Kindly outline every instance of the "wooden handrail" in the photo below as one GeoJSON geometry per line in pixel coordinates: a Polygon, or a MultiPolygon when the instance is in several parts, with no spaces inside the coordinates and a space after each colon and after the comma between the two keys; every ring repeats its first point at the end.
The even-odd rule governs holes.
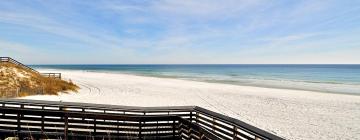
{"type": "Polygon", "coordinates": [[[195,106],[194,108],[194,112],[198,113],[213,119],[214,120],[209,120],[214,123],[215,121],[215,120],[232,126],[234,130],[235,129],[238,129],[247,133],[254,136],[256,140],[257,139],[282,139],[277,136],[260,129],[246,123],[237,119],[232,118],[228,116],[211,111],[200,107],[195,106]]]}
{"type": "MultiPolygon", "coordinates": [[[[80,103],[64,102],[44,101],[32,100],[10,99],[0,99],[0,102],[2,113],[15,113],[8,111],[3,111],[7,109],[20,110],[24,109],[28,111],[27,113],[35,111],[40,112],[58,111],[77,114],[78,118],[82,116],[88,116],[82,119],[89,119],[89,117],[102,115],[104,116],[96,119],[107,120],[105,116],[119,115],[121,121],[127,121],[134,120],[130,118],[154,116],[163,117],[163,121],[168,116],[177,116],[190,122],[191,124],[185,122],[178,119],[174,120],[174,124],[165,124],[170,127],[176,125],[172,131],[167,134],[172,136],[174,135],[178,136],[183,135],[191,137],[193,134],[189,131],[196,128],[188,128],[191,126],[196,125],[198,128],[196,134],[201,133],[208,136],[208,138],[215,137],[222,139],[242,139],[240,138],[259,140],[282,139],[284,138],[279,137],[241,121],[230,117],[195,106],[185,106],[163,107],[140,107],[128,106],[108,105],[96,104],[80,103]],[[34,107],[41,108],[39,109],[34,109],[34,107]]],[[[91,122],[95,125],[99,122],[99,125],[108,124],[112,123],[104,123],[92,120],[91,122]]],[[[99,134],[103,127],[97,127],[93,126],[92,129],[99,129],[99,134]]],[[[0,121],[0,130],[1,128],[1,124],[12,123],[8,122],[0,121]]],[[[65,120],[71,122],[77,122],[81,123],[81,121],[73,120],[65,120]]],[[[120,124],[114,123],[114,125],[135,125],[133,124],[120,124]]],[[[146,123],[140,123],[141,126],[149,125],[146,123]]],[[[73,127],[77,127],[81,128],[83,126],[70,126],[73,127]]],[[[143,129],[138,130],[130,130],[133,131],[142,131],[143,129]]],[[[70,115],[69,118],[77,116],[70,115]]],[[[109,130],[114,128],[105,128],[109,130]]],[[[192,136],[196,138],[200,136],[192,136]]],[[[52,120],[55,121],[62,121],[60,120],[52,120]]],[[[159,130],[154,129],[154,132],[159,130]]],[[[62,122],[66,122],[63,119],[62,122]]]]}
{"type": "Polygon", "coordinates": [[[61,79],[61,73],[41,73],[28,66],[21,63],[15,60],[10,57],[0,57],[0,62],[3,62],[12,63],[16,65],[20,66],[33,72],[38,73],[45,77],[60,79],[61,79]]]}
{"type": "Polygon", "coordinates": [[[36,73],[40,73],[39,72],[33,69],[32,68],[25,65],[9,57],[0,57],[1,62],[5,62],[12,63],[16,65],[20,66],[24,68],[32,71],[36,73]]]}
{"type": "Polygon", "coordinates": [[[61,79],[61,73],[41,73],[42,76],[52,78],[61,79]]]}

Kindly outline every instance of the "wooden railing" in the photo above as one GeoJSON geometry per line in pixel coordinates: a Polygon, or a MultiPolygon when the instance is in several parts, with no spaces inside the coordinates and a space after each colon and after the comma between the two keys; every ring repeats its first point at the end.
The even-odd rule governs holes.
{"type": "Polygon", "coordinates": [[[12,63],[16,65],[20,66],[24,68],[34,72],[39,73],[39,72],[33,69],[32,68],[25,65],[9,57],[0,57],[0,61],[1,60],[0,62],[4,62],[12,63]]]}
{"type": "Polygon", "coordinates": [[[60,79],[61,79],[61,73],[41,73],[42,76],[51,78],[60,79]]]}
{"type": "Polygon", "coordinates": [[[30,100],[8,99],[2,99],[0,102],[0,133],[0,140],[10,136],[27,137],[30,135],[35,138],[46,138],[75,139],[79,138],[112,139],[202,139],[223,139],[227,140],[234,139],[252,139],[256,140],[279,139],[283,139],[279,137],[235,119],[195,106],[165,107],[137,107],[106,105],[81,103],[59,102],[30,100]]]}
{"type": "Polygon", "coordinates": [[[61,79],[61,73],[41,73],[35,70],[30,67],[19,62],[9,57],[0,57],[0,62],[5,62],[12,63],[16,65],[20,66],[24,68],[34,72],[37,73],[41,74],[42,76],[52,78],[61,79]]]}

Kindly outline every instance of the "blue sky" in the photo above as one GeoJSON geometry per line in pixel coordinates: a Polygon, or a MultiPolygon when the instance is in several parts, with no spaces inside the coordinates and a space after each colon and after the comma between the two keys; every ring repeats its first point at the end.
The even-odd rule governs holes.
{"type": "Polygon", "coordinates": [[[318,63],[360,63],[360,0],[217,0],[113,0],[63,0],[59,1],[47,0],[0,0],[0,56],[9,56],[28,64],[191,64],[206,64],[210,63],[223,64],[258,64],[305,63],[309,64],[318,63]]]}

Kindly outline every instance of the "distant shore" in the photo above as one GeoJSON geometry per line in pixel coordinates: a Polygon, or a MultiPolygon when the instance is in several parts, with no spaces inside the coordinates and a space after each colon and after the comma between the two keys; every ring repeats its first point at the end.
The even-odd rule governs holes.
{"type": "Polygon", "coordinates": [[[138,106],[170,106],[193,105],[199,106],[233,117],[286,138],[289,139],[355,139],[360,137],[360,126],[356,122],[360,122],[360,96],[337,94],[330,94],[319,92],[296,90],[255,87],[251,86],[243,86],[226,84],[201,82],[167,78],[148,77],[128,74],[113,73],[93,72],[74,70],[48,70],[42,72],[61,72],[64,78],[69,78],[81,87],[78,93],[62,94],[58,96],[45,95],[43,96],[29,96],[24,98],[30,99],[51,100],[57,101],[80,102],[121,105],[138,106]]]}

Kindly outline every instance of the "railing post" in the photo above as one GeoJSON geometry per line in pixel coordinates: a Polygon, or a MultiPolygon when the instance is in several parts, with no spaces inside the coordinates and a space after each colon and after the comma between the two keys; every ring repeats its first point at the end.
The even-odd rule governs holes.
{"type": "Polygon", "coordinates": [[[215,132],[215,118],[211,118],[213,119],[212,122],[212,131],[215,132]]]}
{"type": "Polygon", "coordinates": [[[158,131],[159,126],[159,122],[157,121],[156,121],[157,125],[156,126],[157,131],[156,129],[156,134],[158,137],[159,129],[158,131]]]}
{"type": "Polygon", "coordinates": [[[198,125],[198,117],[199,113],[197,112],[196,111],[195,121],[198,125]]]}
{"type": "MultiPolygon", "coordinates": [[[[5,107],[5,103],[2,103],[2,107],[5,107]]],[[[5,112],[1,113],[4,115],[2,116],[5,116],[5,112]]]]}
{"type": "Polygon", "coordinates": [[[237,129],[235,125],[233,128],[233,140],[236,140],[237,138],[237,129]]]}
{"type": "MultiPolygon", "coordinates": [[[[18,113],[17,114],[17,133],[19,134],[18,137],[20,139],[22,139],[22,137],[20,133],[21,129],[21,124],[22,110],[20,109],[18,113]]],[[[22,106],[20,108],[23,108],[23,105],[19,105],[22,106]]]]}
{"type": "MultiPolygon", "coordinates": [[[[82,113],[85,113],[85,109],[83,107],[82,109],[82,113]]],[[[85,119],[85,117],[82,117],[83,122],[85,119]]]]}
{"type": "Polygon", "coordinates": [[[64,139],[67,140],[68,140],[68,118],[66,114],[64,118],[65,120],[64,121],[65,123],[64,126],[65,124],[64,129],[64,139]]]}
{"type": "MultiPolygon", "coordinates": [[[[61,106],[59,106],[59,111],[63,111],[63,107],[61,106]]],[[[64,117],[62,116],[59,118],[64,119],[64,117]]]]}
{"type": "Polygon", "coordinates": [[[93,135],[95,138],[96,134],[96,118],[94,118],[94,126],[93,135]]]}
{"type": "Polygon", "coordinates": [[[175,128],[176,130],[175,125],[175,120],[173,120],[173,137],[175,140],[175,128]]]}
{"type": "MultiPolygon", "coordinates": [[[[41,118],[41,128],[43,134],[44,128],[44,115],[42,115],[41,118]]],[[[44,106],[42,106],[42,110],[44,111],[44,106]]]]}
{"type": "Polygon", "coordinates": [[[192,115],[193,117],[192,111],[190,111],[190,122],[194,121],[192,119],[192,115]]]}
{"type": "Polygon", "coordinates": [[[117,134],[119,134],[119,123],[120,123],[118,119],[117,121],[117,134]]]}
{"type": "MultiPolygon", "coordinates": [[[[104,114],[106,114],[106,110],[104,108],[104,114]]],[[[105,118],[103,121],[106,122],[105,118]]]]}
{"type": "Polygon", "coordinates": [[[192,135],[191,136],[192,132],[191,124],[187,124],[189,135],[189,139],[191,140],[193,136],[192,135]]]}
{"type": "Polygon", "coordinates": [[[20,132],[21,128],[21,123],[20,118],[21,120],[21,115],[19,111],[17,114],[17,131],[20,132]]]}
{"type": "MultiPolygon", "coordinates": [[[[20,105],[20,108],[23,109],[24,109],[24,105],[20,105]]],[[[21,114],[21,117],[24,117],[24,114],[21,114]]]]}
{"type": "Polygon", "coordinates": [[[142,121],[138,122],[140,123],[139,130],[139,139],[142,139],[142,124],[143,126],[142,121]]]}

